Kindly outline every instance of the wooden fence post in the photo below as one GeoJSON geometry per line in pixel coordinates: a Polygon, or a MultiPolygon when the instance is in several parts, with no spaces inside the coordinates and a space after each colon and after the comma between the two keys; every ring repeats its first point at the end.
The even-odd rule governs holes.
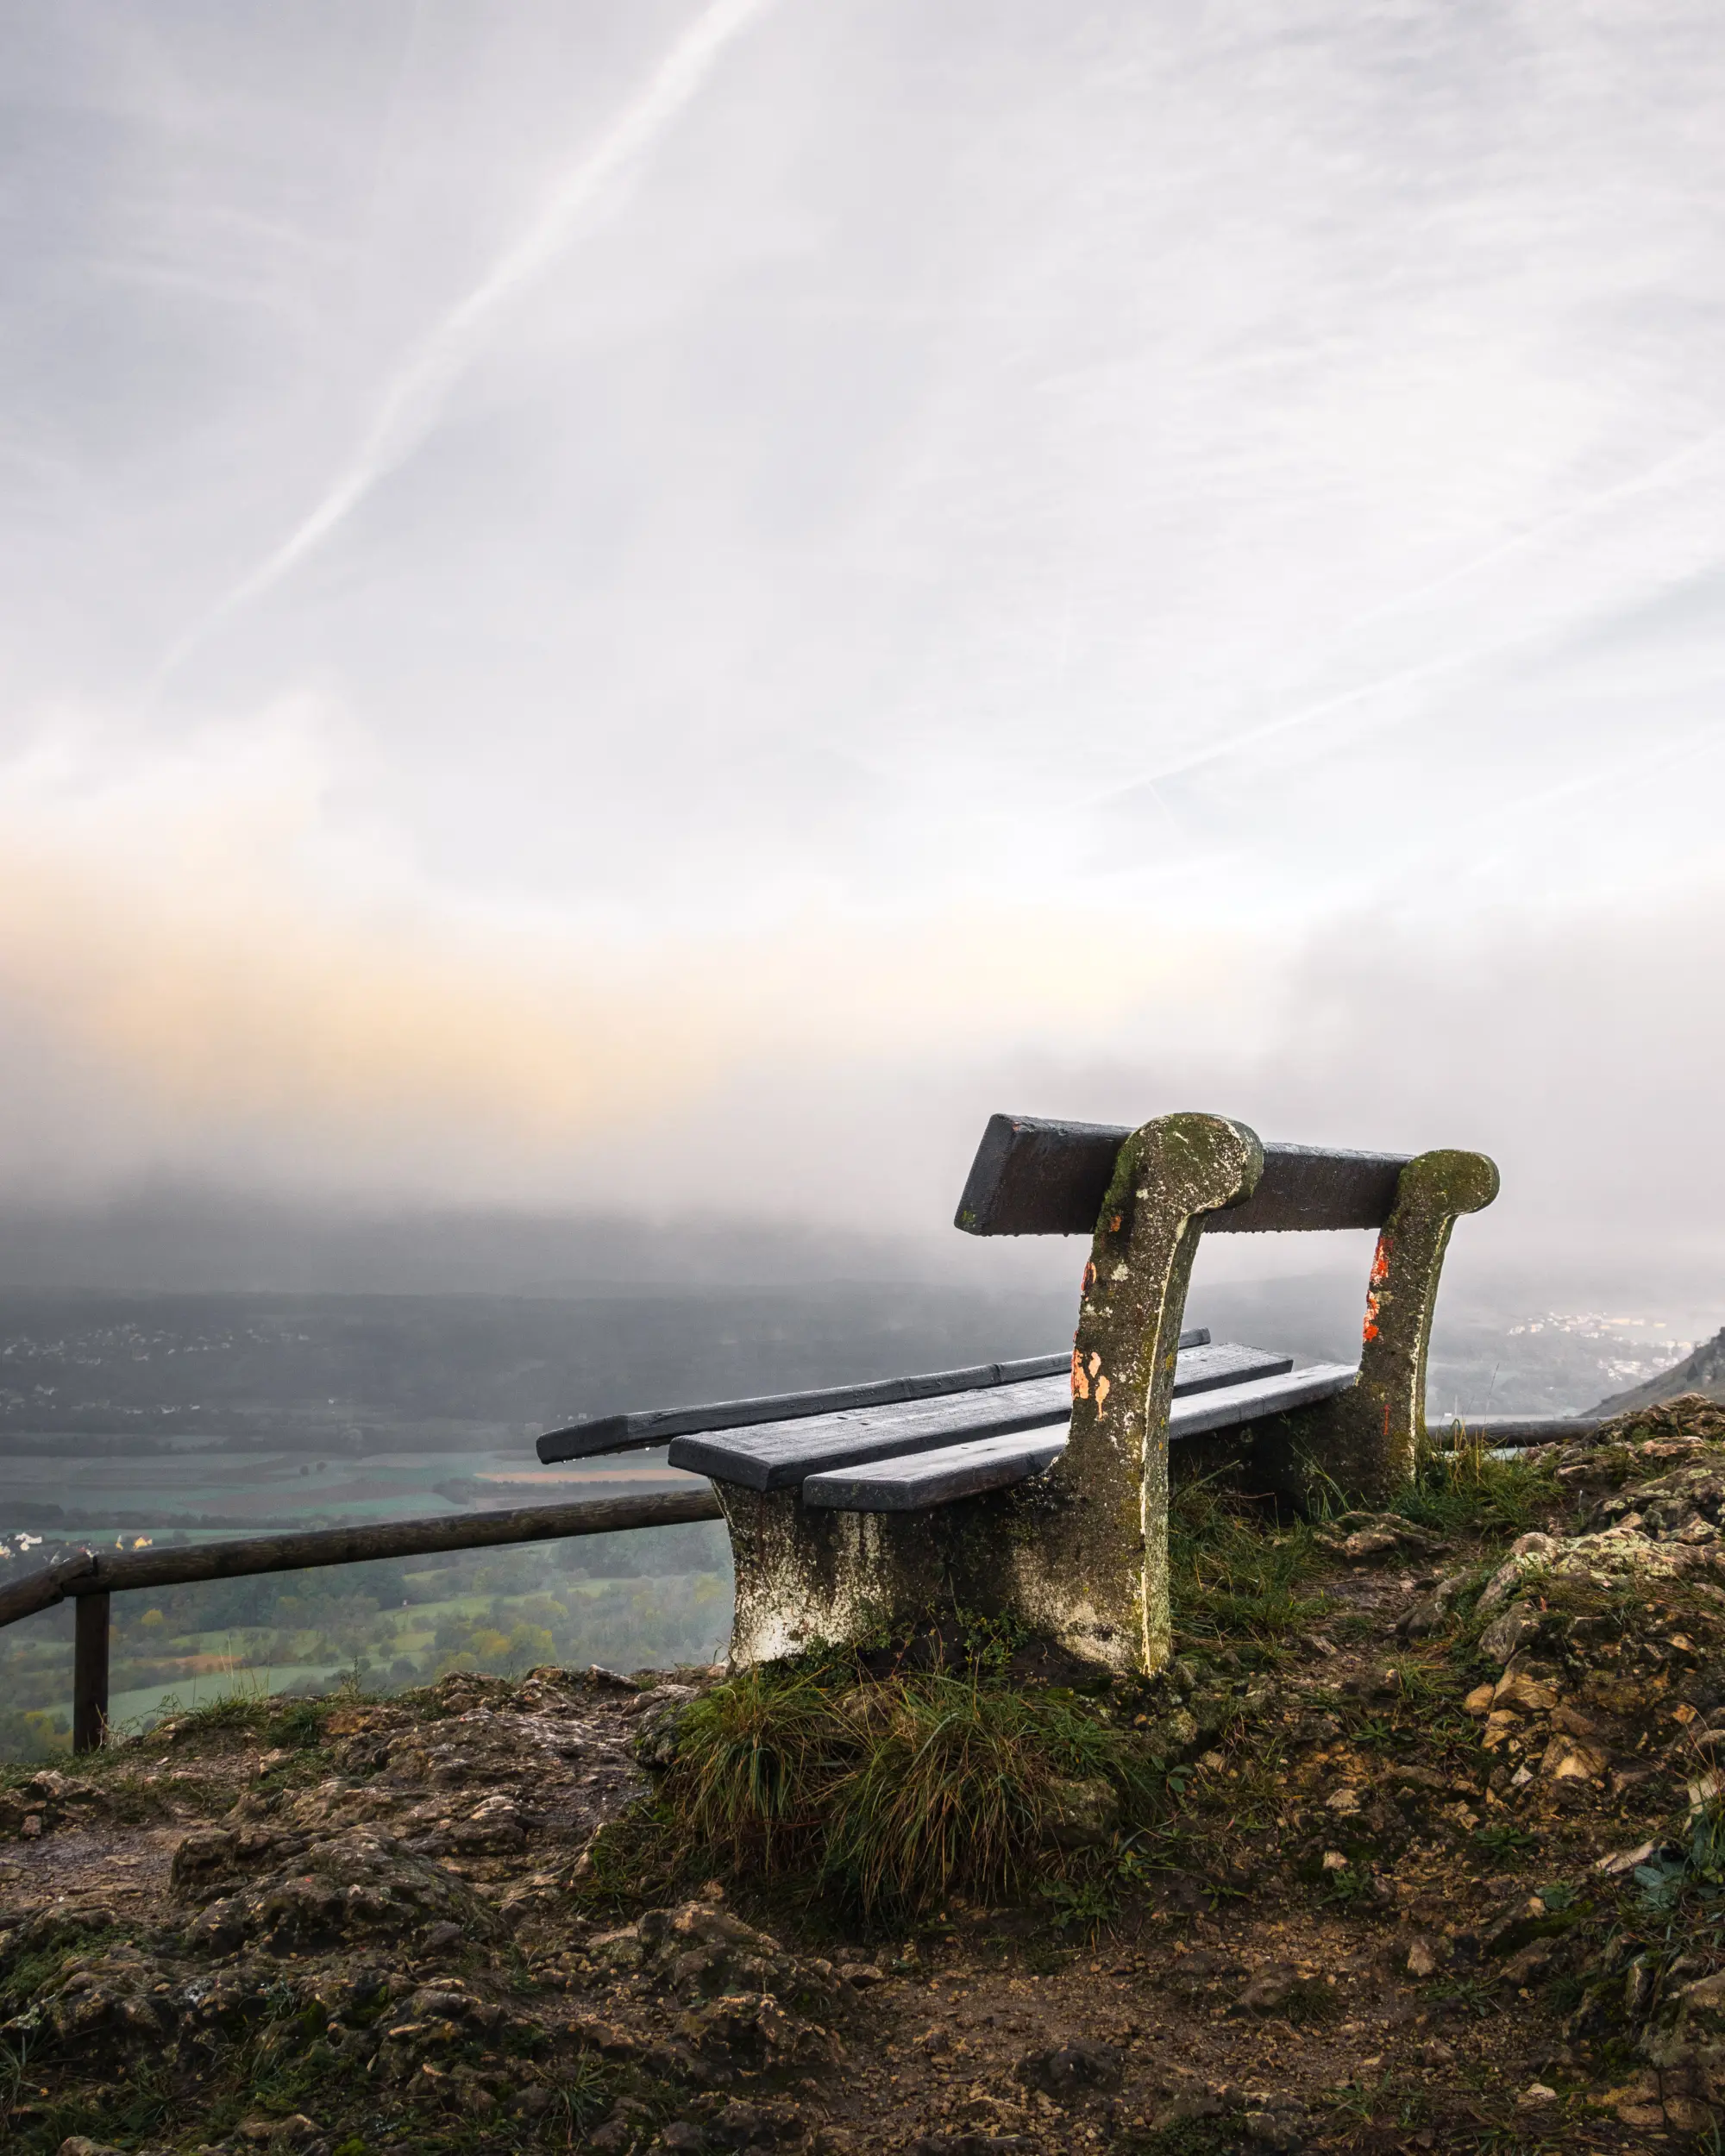
{"type": "Polygon", "coordinates": [[[76,1754],[97,1750],[104,1741],[109,1703],[110,1596],[108,1591],[95,1591],[76,1596],[73,1701],[73,1750],[76,1754]]]}

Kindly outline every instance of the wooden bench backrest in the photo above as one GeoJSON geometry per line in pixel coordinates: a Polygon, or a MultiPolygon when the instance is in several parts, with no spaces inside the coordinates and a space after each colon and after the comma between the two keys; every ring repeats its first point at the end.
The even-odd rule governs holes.
{"type": "MultiPolygon", "coordinates": [[[[1092,1234],[1128,1129],[997,1113],[988,1120],[954,1219],[959,1229],[975,1235],[1092,1234]]],[[[1248,1200],[1208,1216],[1206,1233],[1382,1228],[1394,1208],[1401,1172],[1413,1156],[1265,1143],[1263,1177],[1248,1200]]]]}

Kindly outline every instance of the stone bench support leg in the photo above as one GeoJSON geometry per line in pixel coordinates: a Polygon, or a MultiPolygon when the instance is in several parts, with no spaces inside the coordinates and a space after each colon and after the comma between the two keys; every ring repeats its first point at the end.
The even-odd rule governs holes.
{"type": "Polygon", "coordinates": [[[883,1601],[896,1599],[891,1575],[903,1568],[885,1564],[887,1515],[813,1511],[803,1507],[794,1489],[762,1493],[715,1482],[730,1534],[735,1575],[735,1604],[729,1661],[733,1670],[800,1652],[819,1642],[853,1640],[866,1635],[881,1618],[883,1601]]]}
{"type": "Polygon", "coordinates": [[[1455,1219],[1491,1204],[1499,1189],[1498,1170],[1487,1156],[1442,1149],[1417,1156],[1401,1171],[1394,1207],[1377,1239],[1368,1284],[1359,1381],[1350,1392],[1261,1427],[1258,1460],[1276,1481],[1301,1497],[1310,1497],[1314,1482],[1334,1484],[1347,1499],[1384,1504],[1413,1479],[1425,1430],[1425,1399],[1430,1332],[1444,1258],[1455,1219]]]}
{"type": "Polygon", "coordinates": [[[1168,1571],[1168,1431],[1178,1337],[1204,1214],[1250,1195],[1263,1172],[1263,1146],[1247,1127],[1215,1116],[1188,1112],[1154,1119],[1134,1132],[1121,1149],[1086,1269],[1073,1361],[1074,1407],[1070,1440],[1063,1456],[1034,1482],[1013,1491],[1016,1533],[1007,1542],[1018,1614],[1082,1658],[1121,1671],[1160,1670],[1172,1651],[1168,1571]]]}
{"type": "Polygon", "coordinates": [[[735,1605],[729,1662],[733,1670],[801,1652],[820,1643],[860,1642],[873,1636],[903,1637],[927,1620],[955,1608],[992,1618],[1013,1608],[1011,1567],[1006,1557],[1015,1529],[1011,1489],[966,1498],[923,1512],[854,1513],[804,1506],[794,1489],[762,1494],[733,1485],[714,1483],[729,1528],[735,1571],[735,1605]]]}

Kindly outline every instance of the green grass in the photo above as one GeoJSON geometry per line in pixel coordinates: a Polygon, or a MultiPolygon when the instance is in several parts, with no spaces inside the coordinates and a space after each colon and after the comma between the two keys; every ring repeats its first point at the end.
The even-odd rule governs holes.
{"type": "Polygon", "coordinates": [[[1421,1460],[1414,1483],[1396,1502],[1395,1511],[1419,1526],[1446,1536],[1479,1535],[1510,1540],[1544,1523],[1553,1507],[1564,1504],[1565,1494],[1549,1463],[1534,1463],[1517,1457],[1497,1459],[1482,1445],[1470,1445],[1455,1452],[1428,1451],[1421,1460]]]}
{"type": "Polygon", "coordinates": [[[1645,1915],[1667,1918],[1681,1910],[1692,1919],[1710,1918],[1716,1923],[1725,1911],[1725,1801],[1716,1796],[1700,1807],[1689,1823],[1686,1836],[1637,1868],[1633,1875],[1645,1915]]]}
{"type": "Polygon", "coordinates": [[[1342,1871],[1324,1874],[1323,1899],[1343,1914],[1353,1914],[1377,1907],[1371,1872],[1367,1865],[1355,1862],[1342,1871]]]}
{"type": "Polygon", "coordinates": [[[371,1703],[371,1696],[352,1688],[336,1694],[312,1698],[271,1695],[260,1691],[237,1691],[224,1695],[176,1719],[175,1741],[183,1745],[242,1733],[261,1739],[272,1746],[291,1750],[314,1749],[322,1744],[328,1719],[340,1708],[371,1703]]]}
{"type": "MultiPolygon", "coordinates": [[[[915,1917],[958,1889],[983,1896],[1015,1893],[1036,1880],[1067,1875],[1057,1835],[1074,1809],[1074,1783],[1103,1783],[1111,1804],[1129,1814],[1151,1803],[1159,1784],[1139,1741],[1110,1724],[1104,1708],[1059,1690],[1009,1687],[981,1673],[914,1672],[824,1683],[797,1665],[765,1665],[716,1687],[688,1708],[677,1728],[677,1749],[646,1834],[634,1823],[637,1859],[657,1848],[683,1872],[718,1870],[757,1883],[800,1881],[862,1919],[915,1917]]],[[[601,1889],[620,1884],[599,1866],[601,1889]]]]}
{"type": "Polygon", "coordinates": [[[0,1975],[0,2013],[7,2018],[22,2011],[57,1979],[71,1959],[98,1952],[123,1935],[114,1925],[90,1925],[73,1920],[54,1928],[51,1940],[16,1955],[4,1965],[3,1975],[0,1975]]]}
{"type": "Polygon", "coordinates": [[[906,1681],[883,1699],[850,1696],[868,1734],[861,1758],[836,1789],[825,1870],[866,1915],[887,1906],[925,1907],[958,1884],[985,1894],[1013,1891],[1044,1858],[1076,1782],[1102,1783],[1119,1798],[1145,1791],[1145,1774],[1127,1742],[1074,1702],[995,1689],[959,1678],[933,1677],[906,1681]]]}
{"type": "Polygon", "coordinates": [[[1261,1509],[1232,1491],[1222,1477],[1210,1476],[1185,1482],[1173,1492],[1170,1514],[1170,1591],[1175,1622],[1183,1644],[1233,1650],[1244,1667],[1269,1667],[1279,1660],[1287,1639],[1327,1614],[1328,1600],[1309,1584],[1331,1562],[1308,1523],[1295,1520],[1282,1526],[1267,1521],[1261,1509]]]}
{"type": "Polygon", "coordinates": [[[1471,1838],[1474,1845],[1485,1856],[1501,1863],[1506,1863],[1521,1858],[1540,1846],[1536,1837],[1512,1821],[1494,1821],[1474,1829],[1471,1838]]]}
{"type": "Polygon", "coordinates": [[[1039,1891],[1049,1906],[1055,1927],[1092,1941],[1119,1914],[1119,1900],[1108,1881],[1092,1879],[1072,1880],[1057,1879],[1044,1884],[1039,1891]]]}
{"type": "Polygon", "coordinates": [[[667,1790],[667,1799],[699,1841],[736,1871],[772,1871],[776,1864],[801,1862],[808,1838],[825,1820],[855,1751],[857,1728],[838,1712],[832,1696],[800,1671],[768,1665],[753,1668],[712,1690],[692,1707],[680,1726],[678,1758],[667,1790]]]}

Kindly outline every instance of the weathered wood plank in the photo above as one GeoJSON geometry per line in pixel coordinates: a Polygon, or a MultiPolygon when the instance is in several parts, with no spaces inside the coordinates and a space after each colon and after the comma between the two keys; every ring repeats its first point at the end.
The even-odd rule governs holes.
{"type": "Polygon", "coordinates": [[[762,1491],[796,1487],[811,1473],[949,1446],[959,1439],[993,1437],[1068,1423],[1071,1403],[1070,1364],[1063,1364],[1059,1376],[944,1398],[800,1420],[794,1423],[681,1437],[673,1442],[668,1455],[671,1465],[741,1487],[762,1491]]]}
{"type": "Polygon", "coordinates": [[[810,1476],[802,1485],[802,1502],[819,1508],[857,1512],[919,1511],[1022,1482],[1046,1468],[1065,1446],[1064,1431],[1041,1439],[1018,1435],[996,1437],[914,1455],[840,1469],[810,1476]]]}
{"type": "MultiPolygon", "coordinates": [[[[656,1447],[681,1437],[946,1396],[1051,1376],[1070,1368],[1070,1350],[1056,1354],[808,1391],[769,1395],[665,1410],[636,1411],[585,1420],[541,1436],[536,1442],[539,1459],[548,1463],[656,1447]]],[[[1211,1335],[1206,1327],[1182,1333],[1181,1348],[1208,1344],[1211,1335]]]]}
{"type": "Polygon", "coordinates": [[[955,1226],[974,1235],[1093,1232],[1121,1144],[1130,1133],[1123,1128],[998,1113],[990,1116],[975,1156],[955,1216],[955,1226]]]}
{"type": "Polygon", "coordinates": [[[73,1752],[83,1753],[100,1748],[105,1739],[110,1695],[110,1594],[104,1591],[81,1595],[75,1608],[72,1735],[73,1752]]]}
{"type": "MultiPolygon", "coordinates": [[[[745,1488],[765,1490],[794,1487],[806,1476],[886,1457],[944,1447],[963,1439],[986,1438],[1065,1423],[1070,1413],[1070,1366],[1063,1363],[1058,1375],[915,1402],[902,1402],[788,1422],[690,1434],[673,1441],[668,1456],[671,1465],[745,1488]]],[[[1176,1396],[1239,1384],[1291,1369],[1293,1358],[1274,1351],[1207,1341],[1177,1355],[1176,1396]]]]}
{"type": "MultiPolygon", "coordinates": [[[[802,1502],[819,1508],[862,1512],[917,1511],[950,1503],[963,1497],[1013,1485],[1043,1471],[1064,1450],[1064,1430],[1044,1436],[1002,1435],[836,1467],[807,1476],[801,1487],[802,1502]]],[[[1193,1395],[1176,1402],[1170,1415],[1170,1441],[1283,1413],[1346,1390],[1358,1375],[1350,1366],[1320,1365],[1193,1395]]]]}
{"type": "Polygon", "coordinates": [[[72,1583],[85,1576],[95,1574],[97,1560],[90,1551],[74,1551],[0,1587],[0,1627],[61,1602],[72,1589],[72,1583]]]}
{"type": "Polygon", "coordinates": [[[1170,1410],[1169,1432],[1170,1441],[1289,1411],[1347,1391],[1355,1384],[1358,1373],[1353,1366],[1320,1364],[1297,1369],[1287,1375],[1251,1381],[1221,1390],[1176,1400],[1170,1410]]]}
{"type": "Polygon", "coordinates": [[[1233,1344],[1218,1344],[1177,1353],[1173,1395],[1176,1399],[1240,1384],[1251,1379],[1270,1377],[1291,1371],[1294,1366],[1292,1355],[1233,1344]]]}
{"type": "MultiPolygon", "coordinates": [[[[970,1234],[1091,1234],[1121,1145],[1131,1132],[1123,1128],[995,1114],[987,1126],[958,1206],[955,1225],[970,1234]]],[[[1410,1156],[1266,1143],[1264,1174],[1254,1194],[1239,1206],[1209,1215],[1205,1232],[1261,1232],[1379,1227],[1393,1207],[1399,1174],[1410,1156]]]]}
{"type": "Polygon", "coordinates": [[[1007,1385],[1051,1376],[1070,1368],[1067,1352],[844,1386],[662,1410],[637,1411],[586,1420],[537,1438],[537,1457],[545,1463],[655,1447],[685,1435],[810,1418],[867,1407],[882,1407],[1007,1385]]]}
{"type": "Polygon", "coordinates": [[[1535,1414],[1525,1415],[1505,1413],[1446,1417],[1427,1414],[1427,1427],[1433,1439],[1446,1449],[1477,1444],[1519,1449],[1554,1442],[1571,1442],[1596,1434],[1609,1418],[1598,1415],[1535,1414]]]}

